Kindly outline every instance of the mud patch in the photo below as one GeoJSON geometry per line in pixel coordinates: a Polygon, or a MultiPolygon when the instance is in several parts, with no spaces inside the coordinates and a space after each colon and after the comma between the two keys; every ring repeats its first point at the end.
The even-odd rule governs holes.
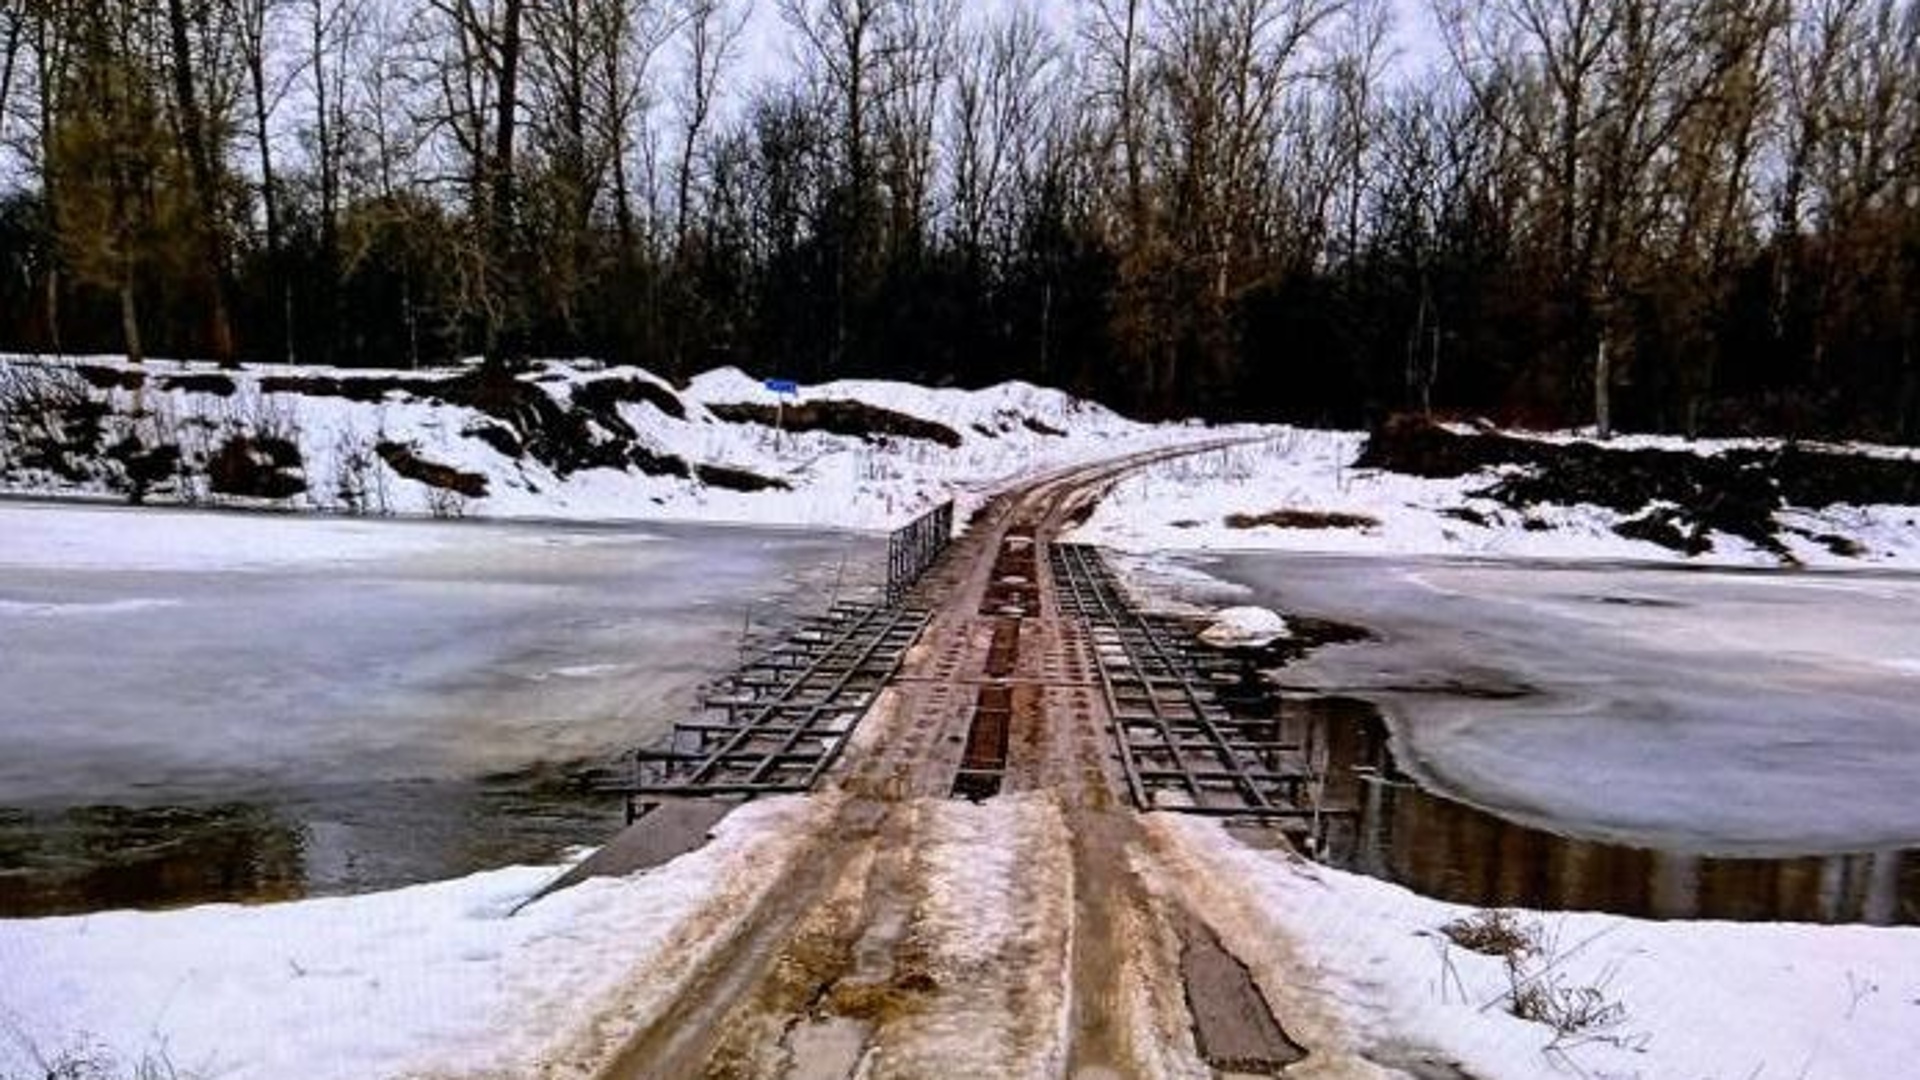
{"type": "Polygon", "coordinates": [[[1308,1052],[1291,1038],[1273,1016],[1248,967],[1225,949],[1215,933],[1190,915],[1179,928],[1183,944],[1180,971],[1193,1021],[1196,1043],[1202,1059],[1216,1069],[1272,1075],[1306,1059],[1308,1052]]]}

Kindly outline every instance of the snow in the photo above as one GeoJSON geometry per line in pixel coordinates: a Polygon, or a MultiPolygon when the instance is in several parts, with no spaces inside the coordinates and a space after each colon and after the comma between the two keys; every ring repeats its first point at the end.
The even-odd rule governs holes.
{"type": "Polygon", "coordinates": [[[1200,633],[1201,640],[1216,647],[1261,647],[1292,636],[1284,617],[1270,609],[1253,606],[1234,606],[1215,613],[1209,626],[1200,633]]]}
{"type": "Polygon", "coordinates": [[[1149,831],[1169,850],[1169,874],[1231,893],[1208,909],[1228,920],[1221,932],[1274,994],[1266,973],[1285,973],[1287,994],[1311,997],[1294,1016],[1331,1012],[1371,1059],[1384,1064],[1439,1060],[1484,1080],[1555,1075],[1833,1080],[1894,1075],[1900,1062],[1920,1059],[1920,929],[1646,921],[1586,913],[1517,916],[1522,925],[1536,926],[1543,950],[1521,963],[1522,978],[1574,1002],[1587,987],[1623,1011],[1614,1021],[1571,1035],[1509,1013],[1512,987],[1505,961],[1452,945],[1440,928],[1474,911],[1420,897],[1398,886],[1308,863],[1283,852],[1255,850],[1236,841],[1217,823],[1158,813],[1148,818],[1149,831]]]}
{"type": "MultiPolygon", "coordinates": [[[[1613,526],[1634,516],[1591,505],[1543,505],[1522,512],[1474,494],[1499,476],[1492,471],[1451,479],[1430,479],[1352,467],[1367,437],[1362,433],[1276,427],[1259,441],[1151,466],[1122,481],[1074,537],[1131,552],[1183,550],[1257,550],[1549,560],[1602,560],[1742,566],[1777,566],[1778,558],[1737,537],[1714,534],[1712,552],[1692,559],[1658,544],[1619,536],[1613,526]],[[1364,527],[1316,528],[1261,526],[1237,529],[1226,522],[1233,515],[1256,517],[1279,510],[1355,515],[1375,523],[1364,527]],[[1458,516],[1463,509],[1486,524],[1458,516]]],[[[1783,526],[1853,539],[1866,550],[1859,558],[1837,555],[1821,544],[1783,531],[1782,539],[1801,564],[1813,568],[1872,566],[1920,569],[1920,508],[1837,505],[1819,510],[1789,507],[1777,517],[1783,526]]],[[[1670,437],[1620,437],[1608,445],[1713,453],[1738,446],[1763,445],[1760,440],[1687,442],[1670,437]]],[[[1920,453],[1903,448],[1848,446],[1850,450],[1883,458],[1920,453]]],[[[1572,435],[1533,437],[1569,440],[1572,435]]]]}
{"type": "MultiPolygon", "coordinates": [[[[560,475],[534,457],[511,458],[470,432],[500,425],[472,408],[391,392],[375,403],[264,388],[262,379],[290,374],[316,378],[411,380],[448,377],[453,371],[414,372],[261,366],[222,369],[203,363],[151,360],[136,369],[147,377],[139,397],[124,388],[93,392],[111,404],[110,436],[141,429],[204,455],[232,433],[279,434],[299,445],[308,492],[285,500],[243,500],[208,492],[203,478],[185,492],[157,492],[152,501],[402,515],[585,520],[670,520],[886,529],[956,496],[962,517],[1010,479],[1188,439],[1201,434],[1185,427],[1143,425],[1061,392],[1015,382],[980,390],[930,389],[899,382],[852,380],[802,387],[801,402],[852,400],[940,424],[960,435],[958,448],[911,438],[862,438],[719,420],[708,406],[773,403],[783,400],[737,368],[706,372],[678,391],[647,370],[577,361],[540,363],[524,378],[566,408],[576,386],[602,380],[635,380],[673,391],[686,410],[683,418],[670,417],[650,402],[618,401],[614,412],[641,447],[691,463],[739,469],[787,484],[788,490],[732,492],[680,475],[649,475],[637,469],[591,468],[560,475]],[[409,444],[420,459],[486,477],[488,495],[467,499],[400,476],[372,451],[383,440],[409,444]],[[230,397],[166,384],[177,375],[223,376],[237,385],[230,397]]],[[[102,497],[111,493],[97,480],[79,482],[9,461],[7,439],[0,433],[0,492],[102,497]]],[[[79,366],[134,371],[123,359],[0,356],[0,372],[57,373],[79,366]]]]}
{"type": "Polygon", "coordinates": [[[1044,793],[997,798],[980,805],[950,800],[928,800],[918,805],[920,827],[914,854],[926,889],[912,916],[906,952],[940,988],[935,1009],[906,1011],[878,1034],[891,1075],[951,1075],[959,1061],[982,1077],[1049,1077],[1063,1074],[1071,1005],[1073,898],[1072,842],[1057,799],[1044,793]]]}
{"type": "Polygon", "coordinates": [[[738,927],[733,915],[761,900],[833,808],[831,799],[784,798],[753,803],[725,819],[705,848],[624,880],[595,879],[512,912],[554,876],[553,868],[519,867],[358,898],[311,900],[257,907],[218,905],[158,913],[124,911],[0,924],[0,1075],[41,1075],[62,1056],[106,1053],[127,1066],[165,1062],[185,1074],[236,1080],[353,1080],[421,1074],[585,1076],[618,1049],[618,1036],[658,1014],[738,927]]]}

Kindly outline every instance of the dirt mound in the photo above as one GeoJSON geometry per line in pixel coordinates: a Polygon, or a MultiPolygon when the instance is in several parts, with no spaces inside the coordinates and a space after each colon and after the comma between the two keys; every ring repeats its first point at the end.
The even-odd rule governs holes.
{"type": "Polygon", "coordinates": [[[333,397],[361,403],[380,403],[393,393],[411,397],[432,398],[439,396],[440,389],[446,380],[392,376],[347,376],[301,375],[270,375],[262,377],[259,382],[261,392],[269,394],[294,394],[311,397],[333,397]]]}
{"type": "Polygon", "coordinates": [[[1391,419],[1371,435],[1355,465],[1432,478],[1456,478],[1503,466],[1512,470],[1476,494],[1524,512],[1540,505],[1592,504],[1635,516],[1615,527],[1617,533],[1694,555],[1711,550],[1713,531],[1737,536],[1786,558],[1775,513],[1788,505],[1818,510],[1836,504],[1911,504],[1920,500],[1920,463],[1788,445],[1778,449],[1729,451],[1709,455],[1680,450],[1610,448],[1590,443],[1553,444],[1491,433],[1460,434],[1412,416],[1391,419]]]}
{"type": "Polygon", "coordinates": [[[412,446],[391,441],[377,444],[376,452],[399,475],[437,489],[449,491],[471,498],[484,498],[488,491],[487,477],[479,474],[466,472],[421,458],[412,446]]]}
{"type": "Polygon", "coordinates": [[[824,400],[789,405],[782,407],[749,403],[717,404],[708,407],[713,415],[726,422],[779,426],[794,432],[818,431],[872,441],[887,437],[919,439],[954,448],[962,446],[961,436],[951,428],[931,421],[856,401],[824,400]]]}
{"type": "Polygon", "coordinates": [[[266,499],[284,499],[305,492],[308,486],[302,471],[302,459],[298,446],[285,438],[236,434],[228,437],[205,463],[209,489],[217,494],[266,499]]]}
{"type": "Polygon", "coordinates": [[[701,482],[711,487],[746,493],[770,490],[790,490],[790,485],[781,480],[760,475],[747,470],[722,465],[701,464],[694,466],[694,475],[701,482]]]}
{"type": "Polygon", "coordinates": [[[1377,519],[1366,515],[1331,511],[1320,511],[1284,508],[1257,515],[1234,513],[1223,519],[1228,528],[1243,530],[1267,526],[1283,529],[1306,530],[1368,529],[1378,527],[1380,523],[1377,519]]]}
{"type": "Polygon", "coordinates": [[[178,390],[188,392],[209,394],[222,397],[231,397],[238,389],[233,379],[223,374],[213,373],[196,373],[170,376],[162,380],[161,389],[169,391],[178,390]]]}
{"type": "Polygon", "coordinates": [[[577,404],[597,413],[612,413],[616,405],[621,402],[648,403],[672,419],[684,420],[686,415],[684,404],[672,391],[656,383],[636,378],[609,377],[595,380],[578,385],[572,392],[572,400],[577,404]]]}

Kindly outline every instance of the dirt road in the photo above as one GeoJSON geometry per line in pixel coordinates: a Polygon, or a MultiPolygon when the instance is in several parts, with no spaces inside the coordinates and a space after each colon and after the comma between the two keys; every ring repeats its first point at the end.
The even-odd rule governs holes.
{"type": "Polygon", "coordinates": [[[1228,946],[1236,899],[1204,876],[1184,871],[1154,826],[1126,804],[1088,643],[1058,606],[1043,546],[1124,473],[1159,457],[1217,448],[1215,443],[1069,470],[991,503],[921,588],[938,607],[934,620],[862,724],[819,800],[833,800],[832,819],[765,902],[742,914],[739,931],[702,965],[670,1011],[630,1037],[606,1078],[1071,1077],[1075,1078],[1254,1075],[1366,1075],[1375,1071],[1346,1051],[1334,1025],[1268,963],[1251,969],[1228,946]]]}

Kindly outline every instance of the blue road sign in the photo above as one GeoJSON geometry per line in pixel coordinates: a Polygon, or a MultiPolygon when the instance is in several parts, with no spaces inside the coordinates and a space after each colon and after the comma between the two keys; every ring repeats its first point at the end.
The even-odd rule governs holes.
{"type": "Polygon", "coordinates": [[[770,378],[763,381],[765,388],[775,394],[780,395],[797,396],[799,392],[799,386],[797,382],[791,380],[770,378]]]}

